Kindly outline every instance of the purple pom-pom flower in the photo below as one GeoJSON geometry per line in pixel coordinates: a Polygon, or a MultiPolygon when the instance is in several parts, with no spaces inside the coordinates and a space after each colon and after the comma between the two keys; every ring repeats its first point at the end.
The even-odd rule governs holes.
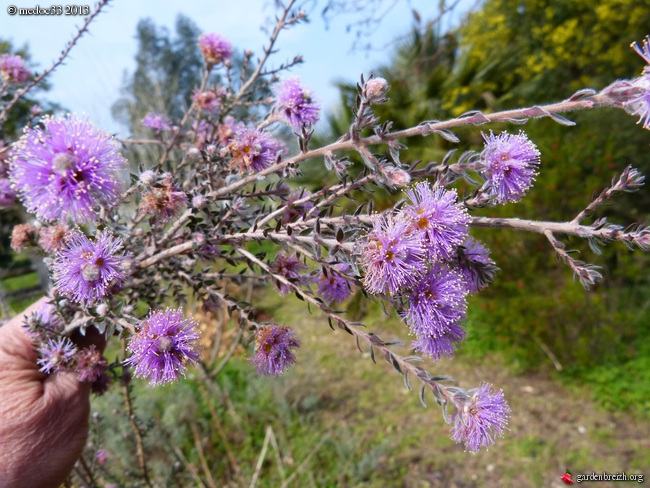
{"type": "Polygon", "coordinates": [[[467,304],[466,299],[468,291],[465,281],[459,271],[451,269],[444,265],[434,264],[427,274],[418,281],[411,292],[407,295],[409,300],[409,307],[403,316],[411,331],[419,337],[436,337],[444,335],[449,331],[449,327],[456,324],[466,317],[467,304]]]}
{"type": "Polygon", "coordinates": [[[123,185],[120,175],[126,168],[126,161],[118,151],[118,144],[112,137],[94,127],[89,121],[69,115],[65,118],[44,117],[42,121],[43,127],[26,129],[24,135],[15,143],[12,156],[10,177],[19,196],[28,210],[42,220],[63,219],[68,218],[77,223],[87,222],[95,219],[99,205],[109,206],[116,201],[121,194],[123,185]]]}
{"type": "Polygon", "coordinates": [[[465,442],[465,450],[476,453],[482,446],[487,448],[495,442],[495,436],[502,436],[507,424],[510,413],[510,409],[504,398],[502,389],[493,393],[490,385],[485,383],[473,391],[468,392],[469,396],[464,395],[455,397],[454,402],[458,409],[451,417],[452,427],[452,439],[458,443],[465,442]]]}
{"type": "Polygon", "coordinates": [[[159,310],[150,312],[149,316],[145,319],[131,339],[128,348],[132,355],[123,363],[134,367],[135,377],[149,379],[151,386],[172,382],[185,375],[186,365],[190,363],[195,363],[199,360],[198,344],[199,334],[196,321],[183,318],[182,310],[167,309],[166,311],[159,310]]]}
{"type": "Polygon", "coordinates": [[[540,153],[533,142],[531,142],[522,130],[516,136],[505,132],[495,136],[491,130],[489,135],[482,134],[485,140],[485,148],[481,155],[485,168],[483,174],[486,179],[482,189],[498,203],[502,204],[519,201],[531,186],[537,173],[536,169],[540,162],[540,153]]]}
{"type": "MultiPolygon", "coordinates": [[[[302,272],[308,269],[302,262],[298,260],[295,254],[290,255],[286,255],[282,253],[278,253],[272,266],[272,271],[276,274],[283,277],[292,282],[298,284],[302,283],[304,279],[302,272]]],[[[281,295],[284,296],[288,294],[291,290],[291,286],[284,283],[277,282],[276,285],[281,295]]]]}
{"type": "Polygon", "coordinates": [[[231,142],[227,145],[227,149],[231,156],[231,160],[230,167],[237,169],[241,174],[245,171],[250,172],[263,170],[274,164],[283,148],[282,144],[266,132],[258,128],[252,128],[240,127],[235,130],[231,142]]]}
{"type": "Polygon", "coordinates": [[[224,38],[218,34],[214,33],[206,33],[199,36],[198,45],[207,64],[211,66],[227,60],[232,56],[232,45],[224,38]]]}
{"type": "Polygon", "coordinates": [[[493,282],[498,268],[490,257],[489,250],[480,242],[468,237],[466,241],[457,249],[457,255],[452,261],[455,269],[459,270],[465,280],[470,293],[475,293],[483,289],[493,282]]]}
{"type": "Polygon", "coordinates": [[[150,128],[158,132],[170,130],[172,126],[168,119],[162,114],[158,113],[148,113],[141,121],[142,125],[146,127],[150,128]]]}
{"type": "Polygon", "coordinates": [[[100,379],[107,369],[107,362],[100,351],[92,344],[90,347],[82,349],[77,355],[75,369],[78,381],[83,382],[88,382],[92,383],[100,379]]]}
{"type": "Polygon", "coordinates": [[[286,327],[273,324],[259,329],[256,333],[256,340],[255,355],[250,359],[250,363],[257,367],[257,371],[258,375],[263,375],[276,376],[281,374],[289,367],[296,362],[296,358],[292,350],[300,346],[300,342],[295,336],[293,329],[286,327]]]}
{"type": "Polygon", "coordinates": [[[31,74],[29,70],[25,66],[24,60],[20,55],[4,54],[0,56],[0,75],[6,82],[19,84],[24,83],[30,78],[31,74]]]}
{"type": "Polygon", "coordinates": [[[328,303],[337,302],[343,302],[350,296],[352,292],[347,279],[342,274],[348,271],[349,267],[348,263],[337,263],[326,275],[322,270],[319,276],[318,285],[319,296],[328,303]]]}
{"type": "Polygon", "coordinates": [[[423,354],[437,361],[439,359],[444,356],[452,358],[457,346],[465,337],[466,333],[460,325],[453,324],[446,327],[446,332],[441,335],[424,335],[420,337],[412,343],[412,347],[415,351],[423,354]]]}
{"type": "Polygon", "coordinates": [[[413,231],[408,221],[398,218],[391,214],[375,215],[372,229],[367,235],[361,251],[363,265],[366,272],[363,283],[367,291],[373,294],[387,293],[395,294],[410,288],[415,285],[426,270],[425,261],[426,257],[419,234],[413,231]]]}
{"type": "Polygon", "coordinates": [[[470,218],[465,208],[457,203],[457,194],[455,190],[448,190],[439,186],[432,186],[428,181],[421,181],[412,188],[405,191],[411,202],[403,207],[403,213],[415,232],[419,233],[428,252],[428,257],[433,261],[448,259],[455,253],[456,249],[467,237],[470,218]]]}
{"type": "Polygon", "coordinates": [[[67,366],[70,364],[77,350],[73,343],[66,337],[56,339],[51,339],[43,346],[38,351],[41,357],[37,361],[41,371],[49,374],[67,366]]]}
{"type": "Polygon", "coordinates": [[[52,264],[53,275],[56,286],[61,294],[87,306],[110,295],[114,287],[122,285],[127,275],[125,265],[129,257],[124,254],[122,240],[114,236],[105,230],[98,235],[95,241],[90,240],[82,231],[77,230],[70,233],[66,240],[66,248],[58,253],[52,264]]]}
{"type": "Polygon", "coordinates": [[[296,77],[292,77],[286,79],[275,87],[276,100],[275,109],[280,116],[293,130],[297,132],[301,130],[303,126],[312,125],[318,121],[320,109],[319,105],[313,102],[311,95],[302,87],[300,79],[296,77]]]}

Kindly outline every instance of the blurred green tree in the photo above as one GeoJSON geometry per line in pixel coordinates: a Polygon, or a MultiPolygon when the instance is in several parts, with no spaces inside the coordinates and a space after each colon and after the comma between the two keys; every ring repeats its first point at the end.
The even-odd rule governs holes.
{"type": "MultiPolygon", "coordinates": [[[[587,0],[553,2],[552,6],[541,0],[487,0],[455,31],[442,34],[436,24],[416,22],[409,38],[397,48],[389,64],[375,70],[391,84],[390,103],[377,107],[376,113],[399,129],[417,125],[421,120],[446,119],[477,108],[486,112],[564,99],[583,86],[602,88],[619,77],[631,78],[639,74],[644,63],[628,46],[633,41],[641,41],[650,22],[650,12],[631,0],[605,0],[595,7],[587,0]]],[[[502,270],[493,286],[472,300],[469,325],[470,337],[466,349],[482,354],[493,350],[511,351],[512,359],[524,369],[551,362],[564,367],[574,365],[592,366],[610,359],[618,363],[634,356],[636,347],[650,332],[644,305],[649,283],[643,271],[648,262],[647,256],[616,245],[606,247],[602,255],[595,255],[584,242],[565,239],[569,247],[581,251],[583,260],[604,266],[605,282],[590,293],[574,282],[569,269],[558,261],[545,237],[500,230],[477,229],[474,234],[487,243],[502,270]]],[[[605,109],[572,115],[578,126],[562,127],[549,120],[530,121],[524,129],[542,152],[542,166],[535,186],[521,203],[477,211],[477,215],[512,216],[541,220],[570,220],[589,203],[590,196],[608,185],[612,175],[631,163],[648,175],[650,165],[646,155],[650,134],[634,124],[636,120],[619,110],[605,109]]],[[[454,145],[436,136],[409,141],[408,161],[439,161],[450,148],[482,150],[481,133],[474,128],[457,131],[463,143],[454,145]]],[[[645,192],[623,196],[612,209],[600,210],[597,215],[619,223],[644,222],[650,207],[650,196],[645,192]]],[[[329,121],[332,132],[345,127],[350,118],[341,112],[329,121]]],[[[342,99],[350,105],[355,95],[355,86],[341,84],[342,99]]],[[[517,131],[522,127],[502,124],[489,129],[517,131]]]]}

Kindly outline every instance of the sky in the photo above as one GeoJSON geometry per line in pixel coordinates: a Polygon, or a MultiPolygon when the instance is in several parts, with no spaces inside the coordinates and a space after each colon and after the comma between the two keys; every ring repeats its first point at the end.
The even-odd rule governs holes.
{"type": "MultiPolygon", "coordinates": [[[[249,49],[259,56],[268,37],[260,27],[276,12],[271,0],[138,0],[112,0],[74,48],[69,59],[47,78],[53,88],[44,96],[73,113],[88,115],[95,125],[123,137],[128,136],[126,128],[117,123],[111,115],[111,106],[119,97],[125,74],[134,72],[137,47],[135,35],[138,21],[146,17],[174,32],[175,18],[181,13],[194,21],[203,32],[216,32],[229,39],[236,49],[249,49]]],[[[375,67],[390,62],[391,41],[406,32],[413,23],[412,9],[416,9],[425,20],[437,16],[439,0],[385,0],[382,4],[385,8],[392,7],[379,26],[366,41],[378,48],[371,51],[351,50],[356,35],[346,31],[347,25],[359,17],[343,16],[334,18],[327,29],[320,13],[327,0],[309,0],[298,2],[308,14],[310,21],[282,32],[277,45],[279,51],[269,62],[273,67],[299,54],[306,61],[287,74],[299,76],[326,110],[332,109],[338,101],[337,81],[357,82],[361,73],[369,75],[375,67]]],[[[6,12],[9,6],[27,8],[50,3],[34,0],[2,0],[0,10],[0,39],[11,41],[15,48],[28,46],[35,72],[50,66],[83,22],[84,16],[11,16],[6,12]]],[[[468,8],[469,0],[462,0],[459,11],[468,8]]],[[[81,5],[95,5],[87,2],[81,5]]]]}

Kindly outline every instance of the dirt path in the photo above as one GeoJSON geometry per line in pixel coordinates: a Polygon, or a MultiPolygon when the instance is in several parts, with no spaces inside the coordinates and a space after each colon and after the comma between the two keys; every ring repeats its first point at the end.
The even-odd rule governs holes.
{"type": "MultiPolygon", "coordinates": [[[[325,321],[315,313],[311,316],[298,312],[300,305],[288,300],[273,312],[275,316],[298,329],[303,341],[299,356],[300,365],[284,381],[285,394],[296,407],[319,416],[333,440],[349,444],[351,468],[359,481],[347,482],[342,475],[341,486],[463,487],[530,486],[562,487],[560,479],[566,467],[575,475],[596,472],[650,475],[650,426],[628,414],[601,411],[590,401],[588,391],[571,391],[542,373],[517,376],[510,372],[498,358],[488,358],[480,362],[462,356],[426,366],[432,373],[451,375],[463,387],[470,388],[486,381],[503,390],[513,412],[509,425],[510,431],[489,450],[472,455],[449,439],[447,427],[433,397],[428,397],[429,409],[421,408],[417,391],[407,391],[399,375],[383,360],[374,366],[367,353],[359,353],[353,339],[342,331],[332,332],[325,321]],[[303,324],[296,323],[296,317],[304,318],[303,324]]],[[[406,335],[398,321],[383,321],[380,328],[370,327],[384,339],[406,335]]],[[[620,483],[597,482],[597,486],[621,486],[620,483]]],[[[399,352],[409,354],[405,347],[399,352]]]]}

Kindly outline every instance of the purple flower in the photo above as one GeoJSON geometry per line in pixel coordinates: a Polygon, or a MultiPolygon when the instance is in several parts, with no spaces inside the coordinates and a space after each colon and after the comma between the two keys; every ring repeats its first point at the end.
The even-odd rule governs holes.
{"type": "Polygon", "coordinates": [[[453,270],[444,265],[434,264],[430,271],[418,281],[411,292],[407,295],[409,300],[409,308],[403,315],[412,332],[419,337],[437,337],[445,335],[449,330],[450,326],[455,325],[466,317],[467,304],[466,299],[468,291],[465,281],[459,271],[453,270]]]}
{"type": "Polygon", "coordinates": [[[98,205],[109,206],[121,195],[123,183],[120,177],[126,166],[126,160],[119,154],[117,142],[110,136],[94,127],[90,122],[70,116],[60,119],[45,116],[42,120],[43,127],[27,129],[19,141],[15,143],[11,163],[11,180],[28,211],[36,214],[39,219],[46,220],[69,218],[77,223],[87,222],[96,218],[98,205]]]}
{"type": "Polygon", "coordinates": [[[122,240],[113,236],[106,230],[100,233],[93,243],[82,231],[77,230],[70,233],[66,240],[66,248],[58,253],[52,264],[53,276],[56,285],[60,293],[87,306],[111,294],[113,287],[120,286],[126,278],[125,262],[128,258],[122,251],[122,240]]]}
{"type": "MultiPolygon", "coordinates": [[[[308,268],[296,258],[295,254],[289,255],[278,253],[272,266],[272,269],[275,274],[282,276],[288,280],[297,284],[301,283],[304,280],[300,273],[308,268]]],[[[291,290],[291,286],[286,284],[277,282],[276,286],[282,296],[286,296],[291,290]]]]}
{"type": "MultiPolygon", "coordinates": [[[[301,203],[294,203],[298,200],[310,197],[311,193],[305,189],[292,192],[287,198],[284,212],[282,218],[282,224],[288,224],[294,222],[300,218],[305,216],[314,206],[312,202],[308,201],[301,203]]],[[[312,214],[314,217],[318,215],[318,210],[312,214]]]]}
{"type": "Polygon", "coordinates": [[[258,375],[263,375],[276,376],[281,374],[289,367],[297,361],[292,349],[300,346],[300,341],[296,338],[293,330],[288,327],[278,326],[273,324],[257,330],[256,335],[256,340],[255,355],[250,359],[250,363],[257,367],[257,371],[258,375]]]}
{"type": "Polygon", "coordinates": [[[483,173],[486,179],[483,188],[497,203],[502,204],[519,201],[531,186],[537,173],[536,169],[540,162],[540,153],[522,130],[516,136],[505,132],[495,137],[491,130],[489,135],[482,134],[485,140],[485,148],[480,156],[486,167],[483,173]]]}
{"type": "Polygon", "coordinates": [[[65,237],[69,231],[68,225],[62,224],[64,225],[57,225],[42,227],[39,231],[38,245],[47,253],[53,253],[61,249],[65,243],[65,237]]]}
{"type": "Polygon", "coordinates": [[[217,127],[217,132],[220,143],[224,145],[228,144],[231,140],[235,133],[246,128],[242,122],[238,122],[231,116],[226,116],[223,121],[224,122],[217,127]]]}
{"type": "Polygon", "coordinates": [[[275,109],[277,112],[292,129],[297,132],[301,130],[303,126],[311,125],[317,122],[319,117],[320,108],[318,104],[314,103],[309,93],[303,89],[299,78],[294,77],[285,79],[285,80],[275,87],[276,100],[275,109]]]}
{"type": "Polygon", "coordinates": [[[624,102],[624,107],[627,112],[633,115],[638,115],[639,119],[638,123],[643,125],[643,129],[650,129],[650,67],[645,67],[646,73],[640,77],[632,80],[631,85],[632,89],[630,98],[624,102]]]}
{"type": "Polygon", "coordinates": [[[50,339],[47,344],[37,350],[41,356],[37,361],[40,371],[49,374],[56,371],[60,368],[66,367],[71,361],[77,351],[75,346],[67,337],[63,337],[56,340],[50,339]]]}
{"type": "Polygon", "coordinates": [[[199,36],[198,45],[202,53],[205,60],[208,65],[215,65],[227,60],[232,56],[232,46],[225,38],[215,33],[206,33],[199,36]]]}
{"type": "Polygon", "coordinates": [[[646,36],[642,43],[642,46],[640,46],[635,42],[631,44],[631,46],[639,56],[643,58],[648,65],[643,68],[643,73],[650,73],[650,36],[646,36]]]}
{"type": "Polygon", "coordinates": [[[18,55],[8,54],[0,55],[0,74],[5,81],[9,83],[24,83],[30,78],[31,74],[29,70],[25,66],[23,58],[18,55]]]}
{"type": "Polygon", "coordinates": [[[475,293],[483,289],[493,282],[495,274],[498,269],[489,254],[489,250],[479,242],[470,237],[457,249],[457,255],[451,260],[456,269],[460,271],[466,283],[470,293],[475,293]]]}
{"type": "Polygon", "coordinates": [[[438,336],[421,336],[411,344],[414,350],[432,358],[437,361],[443,356],[449,357],[453,357],[454,352],[458,344],[465,338],[466,334],[462,327],[458,325],[449,325],[445,333],[438,336]]]}
{"type": "Polygon", "coordinates": [[[9,207],[13,205],[16,195],[11,186],[11,183],[8,179],[0,177],[0,208],[5,207],[9,207]]]}
{"type": "Polygon", "coordinates": [[[508,421],[510,409],[504,398],[502,390],[491,392],[491,385],[484,383],[478,388],[467,393],[471,395],[467,398],[458,398],[458,411],[451,416],[452,428],[452,439],[458,443],[465,442],[465,449],[476,453],[482,445],[487,448],[495,442],[495,435],[502,436],[508,421]]]}
{"type": "Polygon", "coordinates": [[[103,465],[107,462],[108,458],[106,451],[102,450],[98,450],[96,453],[95,458],[97,461],[99,465],[103,465]]]}
{"type": "Polygon", "coordinates": [[[282,144],[276,140],[269,134],[258,128],[251,128],[241,127],[236,129],[229,144],[228,143],[227,149],[231,156],[230,168],[236,168],[241,174],[245,171],[250,172],[263,170],[269,167],[277,161],[278,155],[282,149],[282,144]]]}
{"type": "Polygon", "coordinates": [[[198,345],[199,333],[197,327],[198,323],[191,319],[184,319],[182,310],[167,309],[166,311],[159,310],[150,312],[149,316],[142,323],[131,339],[127,349],[133,354],[123,363],[134,367],[135,377],[147,378],[152,386],[172,382],[185,375],[186,363],[196,363],[199,358],[198,345]]]}
{"type": "Polygon", "coordinates": [[[31,330],[37,334],[51,333],[60,334],[64,331],[65,325],[63,320],[56,312],[55,306],[51,303],[48,302],[41,305],[38,310],[34,312],[32,320],[28,321],[31,330]]]}
{"type": "Polygon", "coordinates": [[[321,271],[318,281],[319,296],[328,303],[337,302],[343,302],[350,296],[352,292],[347,279],[339,273],[344,273],[349,270],[349,265],[346,263],[339,263],[334,266],[335,270],[331,269],[325,275],[325,270],[321,271]]]}
{"type": "Polygon", "coordinates": [[[76,359],[75,371],[77,374],[77,380],[81,382],[88,382],[92,383],[100,379],[106,370],[107,366],[107,362],[100,351],[99,352],[93,344],[89,347],[83,349],[77,354],[76,359]]]}
{"type": "Polygon", "coordinates": [[[457,195],[456,190],[448,190],[439,186],[431,186],[429,182],[423,180],[405,192],[411,203],[404,206],[403,213],[414,230],[422,236],[424,246],[428,252],[428,257],[433,261],[448,259],[453,256],[458,246],[464,241],[468,234],[469,215],[464,207],[456,203],[457,195]]]}
{"type": "Polygon", "coordinates": [[[192,96],[192,99],[198,107],[207,112],[214,112],[221,104],[222,100],[226,94],[225,90],[220,88],[215,90],[207,90],[203,92],[196,90],[192,96]]]}
{"type": "Polygon", "coordinates": [[[409,222],[396,218],[393,214],[376,215],[373,224],[373,228],[368,234],[362,248],[362,262],[367,274],[363,279],[363,283],[366,290],[373,294],[386,293],[395,294],[414,286],[425,271],[425,252],[422,245],[420,236],[412,230],[409,222]]]}
{"type": "Polygon", "coordinates": [[[173,185],[171,181],[163,183],[161,187],[154,187],[142,197],[139,207],[142,212],[149,215],[157,222],[163,224],[179,214],[181,208],[187,204],[188,198],[186,194],[178,188],[173,185]]]}
{"type": "Polygon", "coordinates": [[[150,128],[158,132],[170,130],[172,126],[168,119],[163,114],[157,113],[148,113],[141,121],[142,125],[146,127],[150,128]]]}

